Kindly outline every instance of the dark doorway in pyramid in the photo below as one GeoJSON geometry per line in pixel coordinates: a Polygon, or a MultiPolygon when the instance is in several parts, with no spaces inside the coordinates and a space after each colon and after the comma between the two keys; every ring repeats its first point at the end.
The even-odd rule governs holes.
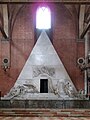
{"type": "Polygon", "coordinates": [[[40,79],[40,93],[48,93],[48,79],[40,79]]]}

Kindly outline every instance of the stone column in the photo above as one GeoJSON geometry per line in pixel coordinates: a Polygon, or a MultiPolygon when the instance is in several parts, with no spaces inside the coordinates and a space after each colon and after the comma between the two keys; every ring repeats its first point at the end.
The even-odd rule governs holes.
{"type": "MultiPolygon", "coordinates": [[[[85,63],[88,64],[88,59],[87,58],[90,51],[90,30],[86,33],[85,38],[85,56],[86,60],[85,58],[85,63]]],[[[84,82],[85,89],[84,87],[85,91],[85,95],[86,94],[88,93],[87,88],[88,87],[87,84],[88,86],[87,79],[87,70],[85,70],[85,79],[84,80],[85,84],[84,82]]]]}

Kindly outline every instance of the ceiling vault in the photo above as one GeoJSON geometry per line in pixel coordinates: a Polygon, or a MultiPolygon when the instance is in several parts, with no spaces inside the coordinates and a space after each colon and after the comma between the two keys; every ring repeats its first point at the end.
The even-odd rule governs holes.
{"type": "MultiPolygon", "coordinates": [[[[2,12],[3,20],[2,24],[3,23],[1,27],[0,25],[0,30],[5,40],[9,40],[7,39],[11,36],[9,35],[12,34],[13,27],[18,13],[19,13],[19,10],[23,7],[24,3],[33,2],[42,2],[44,1],[42,0],[33,0],[35,1],[31,0],[0,0],[0,4],[2,5],[2,12]],[[9,11],[10,8],[8,8],[8,5],[11,5],[7,3],[17,3],[18,5],[19,6],[15,5],[18,7],[13,8],[13,11],[9,11]],[[21,3],[23,4],[20,4],[21,3]]],[[[87,10],[89,11],[90,6],[88,6],[85,4],[72,4],[74,5],[74,9],[73,10],[75,9],[75,5],[79,5],[76,9],[78,19],[78,23],[77,23],[79,30],[78,35],[79,33],[79,38],[82,39],[83,39],[83,38],[90,27],[90,15],[88,11],[86,15],[86,8],[88,8],[87,10]],[[79,8],[80,5],[80,10],[79,8]]],[[[70,3],[90,3],[90,0],[47,0],[43,2],[52,2],[57,3],[57,2],[70,3]]],[[[73,12],[72,12],[70,7],[69,4],[65,4],[65,6],[69,11],[72,16],[73,14],[73,12]]]]}

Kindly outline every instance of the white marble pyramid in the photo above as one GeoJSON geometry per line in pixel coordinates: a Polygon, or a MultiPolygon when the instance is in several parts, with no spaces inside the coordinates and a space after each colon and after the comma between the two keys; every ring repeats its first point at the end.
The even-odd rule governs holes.
{"type": "Polygon", "coordinates": [[[16,84],[18,81],[22,81],[24,84],[24,81],[22,80],[31,79],[33,78],[33,72],[32,68],[35,66],[53,66],[51,67],[55,66],[57,68],[55,69],[59,71],[56,72],[56,78],[59,79],[57,78],[62,79],[66,79],[71,80],[67,72],[64,67],[64,66],[61,61],[52,44],[50,41],[50,40],[45,31],[43,31],[37,41],[37,42],[34,47],[27,61],[20,74],[18,78],[16,84]]]}
{"type": "MultiPolygon", "coordinates": [[[[40,79],[45,78],[46,80],[47,78],[49,83],[47,96],[50,97],[51,93],[55,94],[54,95],[63,96],[63,99],[66,96],[71,97],[73,93],[74,90],[74,92],[76,91],[75,87],[72,82],[63,64],[54,48],[54,47],[51,42],[45,31],[42,31],[42,32],[35,45],[32,51],[23,68],[13,88],[12,88],[7,96],[12,98],[13,97],[18,97],[18,96],[22,98],[29,98],[29,97],[32,92],[38,94],[38,96],[42,96],[43,94],[40,94],[40,79]],[[15,90],[17,91],[14,96],[12,96],[12,92],[13,94],[15,90]]],[[[46,95],[44,93],[44,96],[43,97],[46,95]]]]}

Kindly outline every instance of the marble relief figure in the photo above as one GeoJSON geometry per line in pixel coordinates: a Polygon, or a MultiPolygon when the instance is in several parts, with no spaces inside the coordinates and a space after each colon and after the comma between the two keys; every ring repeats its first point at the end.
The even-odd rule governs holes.
{"type": "MultiPolygon", "coordinates": [[[[64,100],[65,97],[70,98],[75,98],[76,96],[74,95],[78,93],[75,93],[75,92],[70,82],[65,82],[65,80],[61,79],[63,80],[56,80],[55,83],[52,81],[51,77],[48,77],[49,93],[47,94],[52,93],[56,96],[59,96],[56,98],[63,98],[64,100]]],[[[10,99],[19,98],[25,98],[26,97],[27,98],[26,94],[30,94],[33,93],[31,94],[37,93],[39,96],[40,93],[37,88],[38,87],[33,84],[33,83],[26,82],[26,83],[22,85],[24,86],[19,86],[21,85],[12,88],[10,91],[5,97],[10,99]]],[[[28,98],[29,100],[29,95],[28,98]]],[[[78,98],[78,95],[77,96],[78,98]]]]}
{"type": "Polygon", "coordinates": [[[53,67],[45,66],[36,66],[34,67],[33,68],[33,78],[38,76],[42,74],[48,74],[50,76],[55,77],[55,69],[53,67]]]}
{"type": "Polygon", "coordinates": [[[69,81],[68,83],[66,82],[64,81],[66,80],[61,79],[63,80],[58,80],[56,84],[54,86],[51,79],[49,79],[49,88],[51,89],[51,93],[52,92],[56,95],[58,95],[58,97],[65,97],[65,96],[73,98],[74,97],[76,97],[74,95],[76,92],[69,81]]]}

